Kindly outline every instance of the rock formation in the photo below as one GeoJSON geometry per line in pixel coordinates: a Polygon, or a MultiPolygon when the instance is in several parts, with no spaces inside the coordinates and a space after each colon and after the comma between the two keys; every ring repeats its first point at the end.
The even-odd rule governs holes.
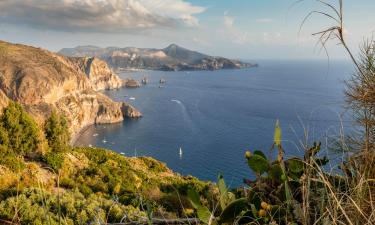
{"type": "MultiPolygon", "coordinates": [[[[73,136],[79,132],[83,127],[97,123],[115,123],[123,120],[124,116],[122,112],[123,104],[114,101],[95,90],[117,88],[121,86],[122,82],[108,67],[103,61],[91,58],[69,58],[38,48],[0,41],[0,109],[7,104],[7,98],[18,102],[22,104],[28,112],[32,114],[41,125],[47,117],[53,108],[67,116],[70,126],[70,130],[73,136]]],[[[129,113],[125,115],[136,116],[136,108],[133,113],[129,113]]]]}
{"type": "Polygon", "coordinates": [[[129,118],[137,118],[142,117],[142,114],[136,109],[132,106],[126,103],[122,103],[121,108],[122,114],[125,116],[129,118]]]}
{"type": "Polygon", "coordinates": [[[137,80],[131,79],[125,79],[124,81],[123,79],[123,84],[125,87],[132,88],[137,88],[141,86],[139,82],[137,80]]]}
{"type": "Polygon", "coordinates": [[[115,89],[119,88],[123,85],[123,81],[108,67],[107,63],[97,58],[93,57],[73,57],[69,59],[80,69],[80,70],[86,74],[91,83],[94,90],[102,90],[115,89]]]}

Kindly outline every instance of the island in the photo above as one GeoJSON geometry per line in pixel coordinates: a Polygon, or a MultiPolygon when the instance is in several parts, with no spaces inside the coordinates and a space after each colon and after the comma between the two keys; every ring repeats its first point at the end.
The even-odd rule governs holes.
{"type": "Polygon", "coordinates": [[[173,71],[183,71],[206,70],[237,69],[253,67],[257,67],[257,64],[249,63],[222,57],[211,56],[181,47],[175,44],[172,44],[167,47],[162,49],[148,48],[141,48],[127,47],[123,48],[113,47],[102,48],[95,46],[80,46],[73,48],[65,48],[59,51],[60,54],[70,57],[97,57],[105,61],[113,68],[117,70],[150,70],[173,71]]]}

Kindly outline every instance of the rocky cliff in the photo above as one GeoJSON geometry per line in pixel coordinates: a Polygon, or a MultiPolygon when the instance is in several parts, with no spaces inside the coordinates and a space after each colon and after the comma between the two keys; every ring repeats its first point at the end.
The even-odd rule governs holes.
{"type": "Polygon", "coordinates": [[[247,63],[236,60],[228,59],[221,57],[217,57],[211,56],[187,49],[174,44],[173,44],[163,49],[158,49],[136,48],[131,47],[123,48],[112,47],[106,48],[101,48],[93,46],[79,46],[75,48],[67,48],[63,49],[58,53],[72,57],[98,57],[107,62],[112,67],[116,69],[137,69],[160,70],[174,71],[179,70],[207,70],[230,69],[237,69],[256,66],[256,64],[247,63]]]}
{"type": "Polygon", "coordinates": [[[70,59],[80,70],[86,74],[91,83],[94,90],[116,89],[123,86],[123,81],[109,68],[107,63],[104,61],[94,57],[72,57],[68,59],[70,59]]]}
{"type": "MultiPolygon", "coordinates": [[[[0,41],[0,108],[6,104],[8,98],[24,105],[25,109],[33,115],[40,124],[42,124],[53,108],[64,114],[69,121],[71,133],[75,136],[83,127],[97,123],[113,123],[122,121],[124,117],[123,110],[123,104],[113,101],[101,93],[96,92],[96,90],[111,88],[116,88],[122,85],[122,81],[108,68],[103,61],[85,58],[78,59],[65,57],[42,49],[0,41]]],[[[133,113],[128,115],[137,115],[133,113]]]]}

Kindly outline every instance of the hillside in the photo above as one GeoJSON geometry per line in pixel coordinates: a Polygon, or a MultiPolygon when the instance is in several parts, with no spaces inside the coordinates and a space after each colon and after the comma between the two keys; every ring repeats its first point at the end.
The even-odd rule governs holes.
{"type": "MultiPolygon", "coordinates": [[[[71,134],[77,134],[84,127],[96,123],[113,123],[122,121],[128,113],[129,109],[136,110],[125,103],[115,102],[103,94],[97,92],[97,90],[118,88],[123,85],[123,81],[115,74],[114,74],[102,60],[90,58],[72,58],[66,57],[38,48],[0,41],[0,108],[6,106],[9,98],[22,104],[29,113],[31,113],[40,125],[53,109],[54,109],[66,116],[69,122],[71,134]]],[[[135,115],[140,116],[139,112],[135,115]]]]}
{"type": "Polygon", "coordinates": [[[207,70],[230,69],[237,69],[255,66],[255,64],[246,63],[221,57],[215,57],[204,54],[181,47],[175,44],[172,44],[163,49],[135,48],[131,47],[123,48],[111,47],[105,48],[101,48],[94,46],[80,46],[73,48],[65,48],[59,51],[60,54],[72,57],[98,57],[105,61],[112,67],[118,69],[137,69],[160,70],[170,71],[189,70],[207,70]]]}
{"type": "Polygon", "coordinates": [[[147,220],[147,215],[145,211],[146,204],[152,204],[155,215],[161,218],[176,218],[188,216],[192,216],[194,212],[186,197],[187,189],[193,188],[202,194],[210,188],[210,184],[189,176],[184,177],[168,169],[165,164],[148,157],[128,158],[109,150],[96,148],[78,148],[69,146],[69,132],[64,117],[53,112],[42,128],[38,127],[32,117],[26,113],[20,104],[10,101],[7,107],[2,110],[0,116],[0,224],[99,224],[104,224],[125,221],[138,221],[147,220]]]}

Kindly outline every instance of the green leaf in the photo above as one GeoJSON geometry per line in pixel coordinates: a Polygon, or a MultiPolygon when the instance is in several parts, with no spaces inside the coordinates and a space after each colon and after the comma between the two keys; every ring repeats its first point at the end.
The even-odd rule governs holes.
{"type": "Polygon", "coordinates": [[[243,211],[248,209],[247,199],[245,198],[240,198],[230,203],[223,211],[220,216],[220,222],[223,223],[227,223],[235,220],[241,213],[243,211]]]}
{"type": "Polygon", "coordinates": [[[255,218],[257,218],[258,212],[258,211],[254,204],[249,205],[251,206],[251,210],[255,218]]]}
{"type": "Polygon", "coordinates": [[[208,208],[204,206],[201,206],[197,208],[197,211],[198,217],[203,223],[208,224],[209,224],[211,217],[212,214],[211,213],[208,208]]]}
{"type": "Polygon", "coordinates": [[[218,177],[218,181],[217,185],[219,190],[220,196],[220,205],[223,210],[229,203],[235,199],[235,197],[233,193],[229,192],[222,175],[220,173],[218,177]]]}
{"type": "Polygon", "coordinates": [[[256,152],[255,150],[253,154],[256,155],[258,155],[262,157],[266,160],[267,160],[267,158],[265,154],[261,151],[260,150],[256,150],[256,152]]]}
{"type": "Polygon", "coordinates": [[[269,173],[269,177],[272,179],[280,181],[281,179],[282,174],[283,174],[281,166],[278,164],[274,164],[272,165],[271,165],[270,169],[268,173],[269,173]]]}
{"type": "Polygon", "coordinates": [[[303,161],[298,158],[291,158],[286,161],[287,166],[289,171],[295,174],[300,175],[303,173],[304,169],[304,165],[303,161]]]}
{"type": "Polygon", "coordinates": [[[197,209],[202,206],[200,201],[200,197],[198,193],[193,189],[188,189],[187,194],[187,196],[192,205],[195,209],[197,209]]]}
{"type": "Polygon", "coordinates": [[[281,129],[279,125],[279,120],[276,121],[276,122],[274,134],[274,141],[275,145],[279,146],[281,145],[281,141],[282,133],[281,129]]]}
{"type": "Polygon", "coordinates": [[[225,207],[227,203],[227,188],[224,180],[222,175],[220,173],[218,177],[218,181],[217,185],[219,190],[220,196],[220,204],[222,209],[225,208],[225,207]]]}
{"type": "Polygon", "coordinates": [[[210,220],[211,216],[211,213],[207,207],[201,205],[199,194],[193,189],[188,189],[187,194],[187,196],[192,205],[197,211],[198,217],[203,223],[208,224],[210,220]]]}
{"type": "Polygon", "coordinates": [[[248,160],[248,164],[251,169],[252,170],[257,173],[260,174],[262,174],[268,170],[269,166],[268,161],[261,156],[253,154],[248,160]]]}

